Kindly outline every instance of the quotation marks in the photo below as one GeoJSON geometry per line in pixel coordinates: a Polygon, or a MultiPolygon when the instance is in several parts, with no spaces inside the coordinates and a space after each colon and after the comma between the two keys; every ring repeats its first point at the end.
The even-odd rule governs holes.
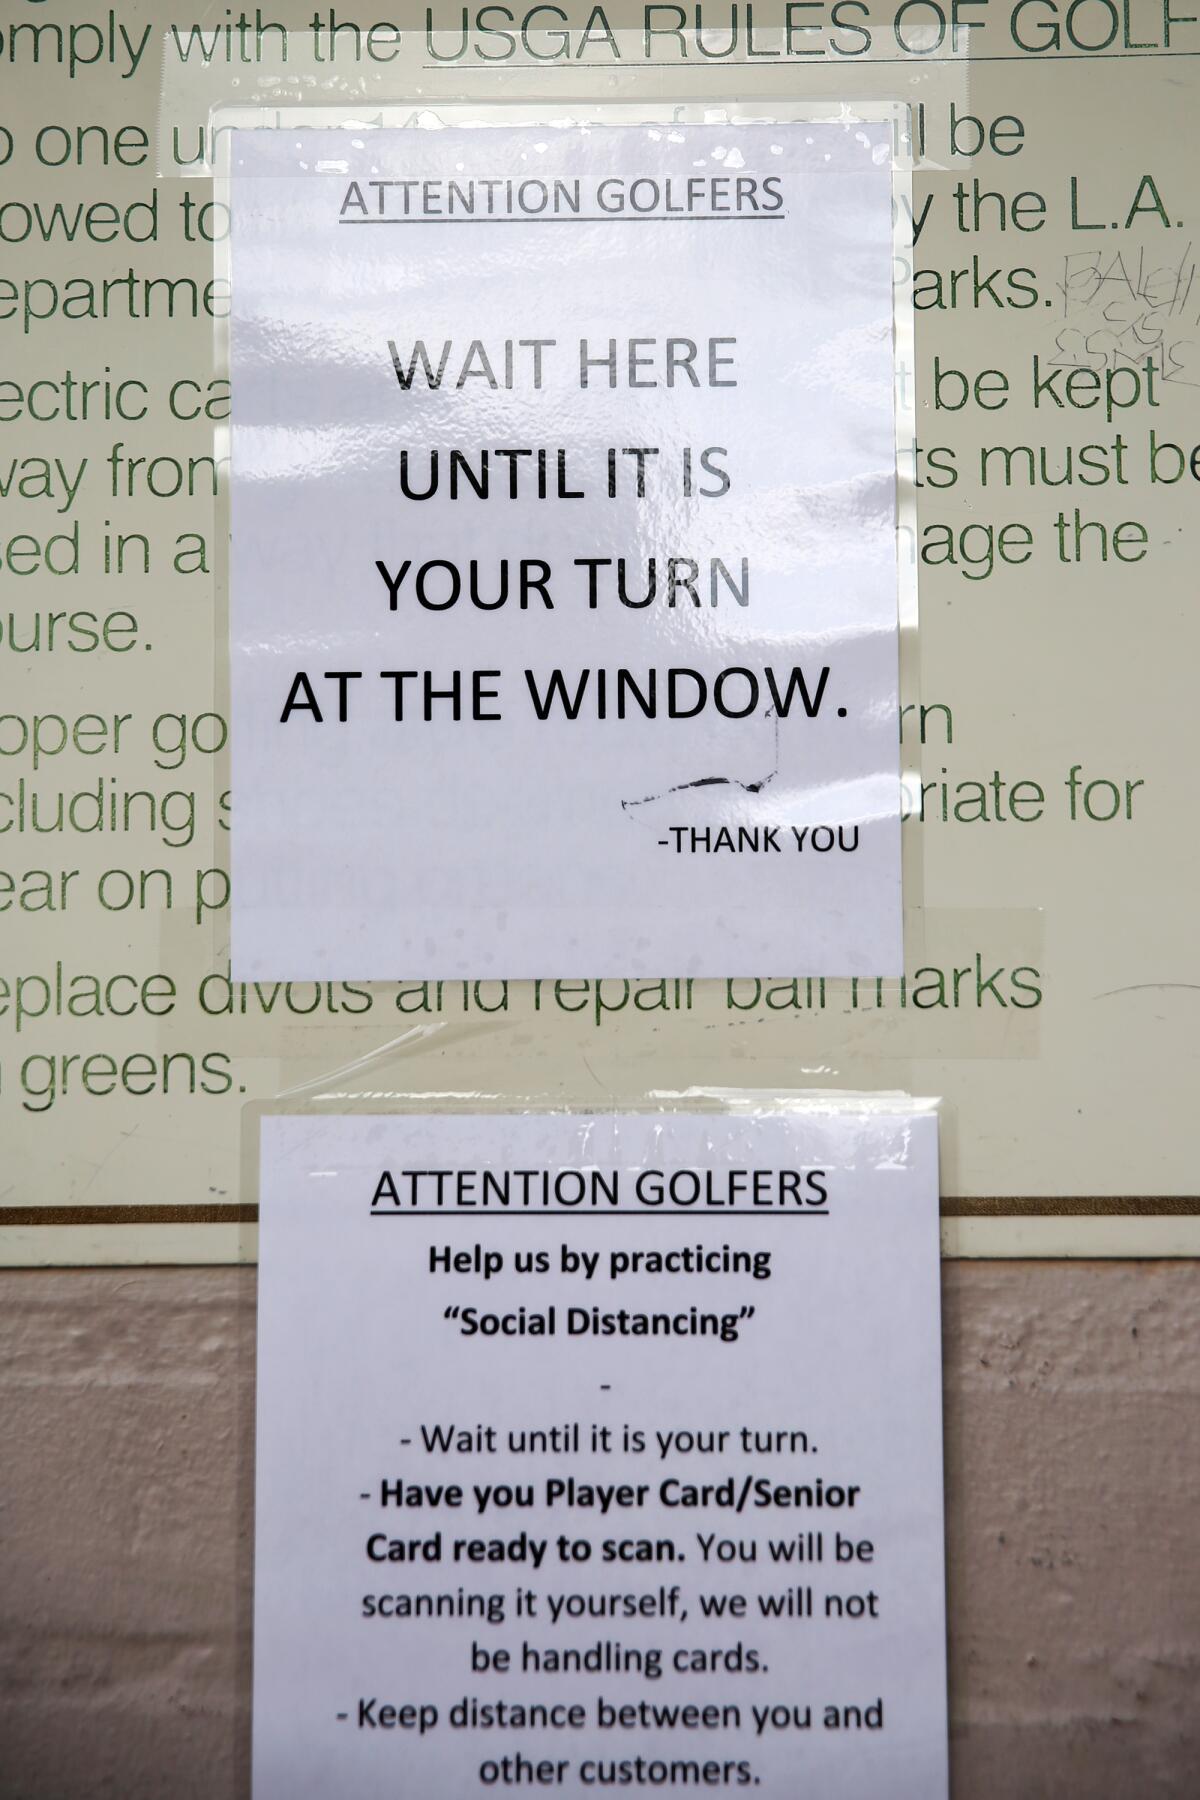
{"type": "MultiPolygon", "coordinates": [[[[463,1309],[458,1305],[451,1305],[444,1309],[443,1317],[447,1320],[456,1320],[461,1317],[463,1309]]],[[[739,1321],[746,1321],[752,1319],[755,1315],[755,1308],[753,1304],[741,1306],[738,1315],[739,1321]]],[[[601,1384],[601,1391],[610,1391],[611,1384],[601,1384]]],[[[406,1443],[412,1440],[401,1440],[406,1443]]]]}
{"type": "MultiPolygon", "coordinates": [[[[462,1321],[464,1335],[542,1336],[555,1334],[554,1309],[546,1316],[519,1308],[514,1315],[479,1315],[473,1307],[455,1304],[444,1307],[443,1319],[449,1322],[462,1321]]],[[[568,1326],[568,1336],[592,1332],[601,1335],[642,1335],[636,1328],[631,1332],[625,1329],[626,1313],[605,1314],[596,1309],[571,1309],[571,1314],[582,1314],[581,1323],[575,1324],[573,1317],[568,1326]]],[[[727,1316],[727,1322],[742,1323],[755,1318],[755,1306],[750,1304],[741,1306],[735,1316],[727,1316]]],[[[601,1384],[601,1391],[611,1391],[610,1384],[601,1384]]],[[[680,1327],[680,1335],[689,1335],[680,1327]]],[[[694,1319],[691,1330],[696,1329],[694,1319]]]]}

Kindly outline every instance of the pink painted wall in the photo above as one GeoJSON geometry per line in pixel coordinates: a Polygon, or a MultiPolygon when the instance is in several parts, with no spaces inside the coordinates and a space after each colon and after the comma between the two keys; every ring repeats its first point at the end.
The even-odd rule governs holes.
{"type": "MultiPolygon", "coordinates": [[[[1200,1404],[1200,1265],[950,1263],[944,1269],[952,1764],[956,1800],[1193,1800],[1200,1791],[1200,1404]]],[[[0,1383],[3,1389],[3,1458],[0,1474],[0,1795],[5,1800],[229,1800],[248,1791],[254,1270],[205,1268],[0,1273],[0,1383]]]]}

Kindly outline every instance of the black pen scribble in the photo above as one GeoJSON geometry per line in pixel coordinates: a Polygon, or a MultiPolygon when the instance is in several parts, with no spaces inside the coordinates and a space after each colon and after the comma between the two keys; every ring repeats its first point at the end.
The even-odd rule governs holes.
{"type": "Polygon", "coordinates": [[[779,739],[779,716],[775,709],[771,707],[763,717],[774,720],[774,738],[775,758],[774,765],[768,774],[752,782],[746,782],[730,776],[706,776],[678,784],[660,792],[648,795],[640,799],[622,799],[621,808],[626,813],[678,793],[694,789],[724,786],[735,787],[750,795],[759,794],[770,785],[779,773],[780,760],[779,739]]]}

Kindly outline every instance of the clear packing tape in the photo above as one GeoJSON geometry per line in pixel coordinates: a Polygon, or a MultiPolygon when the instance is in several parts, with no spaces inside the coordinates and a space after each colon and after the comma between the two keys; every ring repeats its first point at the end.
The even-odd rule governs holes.
{"type": "MultiPolygon", "coordinates": [[[[967,104],[970,32],[956,22],[953,34],[910,18],[900,49],[885,30],[822,33],[803,9],[792,9],[775,25],[735,13],[727,42],[697,16],[689,25],[680,9],[659,9],[635,31],[595,10],[576,25],[556,8],[525,14],[515,32],[493,31],[503,13],[457,18],[429,9],[423,28],[396,30],[384,21],[367,28],[314,15],[306,30],[226,23],[166,34],[159,127],[159,172],[191,179],[215,172],[215,278],[219,288],[234,280],[223,221],[237,203],[239,173],[228,157],[232,131],[343,133],[363,147],[373,131],[478,132],[529,125],[544,134],[579,128],[744,127],[805,123],[881,129],[888,141],[893,193],[896,502],[901,705],[923,719],[918,676],[915,497],[908,473],[915,436],[912,308],[912,169],[964,159],[930,140],[926,112],[945,122],[952,100],[963,115],[967,104]]],[[[920,965],[925,947],[921,864],[906,833],[903,877],[905,962],[920,965]]],[[[220,844],[212,884],[213,967],[229,950],[220,844]]],[[[232,711],[225,655],[226,619],[219,617],[216,689],[220,709],[232,711]]],[[[920,802],[920,773],[915,763],[902,771],[907,807],[920,802]]],[[[228,332],[218,323],[215,368],[221,377],[230,370],[228,332]]],[[[219,467],[229,467],[230,431],[218,425],[213,455],[219,467]]],[[[228,498],[219,498],[218,542],[228,526],[228,498]]],[[[218,575],[219,611],[228,606],[228,588],[218,575]]],[[[505,972],[501,960],[478,974],[505,972]]],[[[227,771],[213,771],[219,788],[227,771]]]]}
{"type": "Polygon", "coordinates": [[[159,177],[200,178],[217,172],[220,142],[230,129],[343,125],[354,130],[450,122],[443,109],[466,107],[473,122],[587,121],[599,106],[610,123],[659,119],[784,117],[779,108],[803,107],[814,118],[846,118],[866,109],[884,109],[895,119],[894,156],[898,166],[934,168],[967,164],[976,147],[967,130],[953,143],[949,127],[952,105],[960,117],[968,112],[971,29],[955,15],[952,30],[939,9],[906,8],[900,21],[858,5],[838,24],[823,5],[782,5],[773,16],[734,4],[720,21],[677,5],[648,7],[638,30],[625,26],[596,6],[572,15],[558,6],[427,9],[415,29],[382,22],[366,27],[316,12],[305,30],[229,19],[172,29],[163,38],[158,153],[159,177]]]}
{"type": "MultiPolygon", "coordinates": [[[[435,1117],[473,1121],[523,1116],[535,1121],[578,1121],[581,1163],[610,1163],[625,1121],[659,1120],[661,1170],[642,1169],[634,1183],[640,1209],[690,1215],[698,1227],[717,1227],[730,1212],[751,1204],[794,1210],[824,1207],[826,1196],[800,1174],[772,1182],[770,1199],[751,1200],[755,1190],[746,1168],[711,1170],[706,1182],[698,1168],[681,1167],[671,1121],[692,1119],[700,1130],[719,1117],[741,1125],[747,1147],[754,1143],[760,1123],[789,1124],[810,1153],[836,1140],[848,1165],[902,1170],[916,1157],[911,1128],[914,1119],[939,1117],[942,1101],[891,1090],[856,1093],[836,1090],[783,1092],[747,1087],[697,1087],[649,1091],[640,1100],[613,1107],[590,1103],[548,1104],[543,1096],[462,1094],[452,1096],[360,1095],[338,1104],[330,1115],[338,1120],[435,1117]]],[[[617,1194],[601,1181],[592,1185],[576,1171],[560,1183],[551,1159],[541,1168],[475,1172],[457,1200],[445,1184],[451,1171],[421,1167],[394,1201],[397,1206],[467,1207],[478,1224],[488,1207],[569,1217],[572,1208],[617,1205],[617,1194]]],[[[242,1153],[242,1193],[256,1204],[260,1185],[265,1121],[278,1118],[311,1120],[312,1168],[318,1170],[326,1153],[317,1109],[293,1097],[245,1108],[242,1153]]],[[[243,1256],[256,1253],[256,1226],[247,1226],[243,1238],[243,1256]]],[[[756,1158],[747,1150],[741,1160],[753,1166],[756,1158]]]]}
{"type": "MultiPolygon", "coordinates": [[[[504,8],[459,15],[430,8],[418,28],[355,25],[314,14],[306,30],[218,23],[165,34],[157,158],[161,177],[215,177],[214,227],[218,291],[233,281],[223,221],[234,203],[237,177],[227,157],[233,130],[366,132],[404,128],[433,133],[460,128],[686,125],[740,127],[771,122],[882,125],[888,134],[893,180],[895,283],[894,337],[901,704],[915,717],[921,717],[917,625],[915,497],[910,474],[916,435],[911,291],[913,230],[912,171],[970,161],[950,135],[947,121],[968,111],[971,29],[921,18],[843,29],[812,8],[788,8],[776,22],[732,9],[728,33],[679,7],[650,8],[636,30],[594,8],[576,22],[559,8],[534,8],[510,19],[504,8]]],[[[924,954],[920,862],[905,847],[905,952],[918,964],[924,954]]],[[[920,803],[920,773],[915,764],[902,770],[908,807],[920,803]]],[[[217,325],[217,373],[229,370],[228,333],[217,325]]],[[[229,433],[218,427],[214,457],[228,467],[229,433]]],[[[218,659],[217,692],[227,700],[224,661],[218,659]]]]}

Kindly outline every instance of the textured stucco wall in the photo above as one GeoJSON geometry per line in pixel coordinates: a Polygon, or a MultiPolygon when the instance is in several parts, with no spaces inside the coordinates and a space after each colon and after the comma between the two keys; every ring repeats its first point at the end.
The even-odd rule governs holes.
{"type": "MultiPolygon", "coordinates": [[[[1197,1554],[1197,1496],[1200,1491],[1200,1264],[1044,1264],[957,1263],[945,1266],[946,1401],[952,1754],[955,1799],[1191,1800],[1200,1790],[1200,1558],[1197,1554]]],[[[6,1272],[0,1276],[0,1385],[4,1391],[0,1512],[0,1795],[5,1799],[223,1800],[247,1792],[254,1271],[243,1269],[6,1272]]]]}

